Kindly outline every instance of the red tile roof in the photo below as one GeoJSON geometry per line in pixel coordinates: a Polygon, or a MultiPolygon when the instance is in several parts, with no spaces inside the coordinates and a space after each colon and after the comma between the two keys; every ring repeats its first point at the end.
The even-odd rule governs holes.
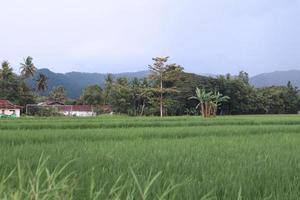
{"type": "Polygon", "coordinates": [[[0,98],[0,109],[20,109],[23,107],[16,105],[15,105],[9,101],[7,100],[1,100],[0,98]]]}

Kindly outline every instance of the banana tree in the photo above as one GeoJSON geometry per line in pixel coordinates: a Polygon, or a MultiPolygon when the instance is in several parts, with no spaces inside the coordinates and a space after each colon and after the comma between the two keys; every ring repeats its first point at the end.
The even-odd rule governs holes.
{"type": "Polygon", "coordinates": [[[219,106],[220,106],[222,102],[225,102],[229,100],[231,98],[227,96],[225,96],[219,92],[216,92],[216,90],[213,94],[213,99],[211,103],[212,103],[212,107],[211,114],[214,116],[216,116],[217,110],[219,106]]]}
{"type": "Polygon", "coordinates": [[[188,99],[192,100],[193,99],[198,101],[199,102],[196,107],[197,110],[200,106],[200,109],[202,116],[206,118],[207,117],[209,116],[210,108],[209,103],[212,99],[213,96],[211,95],[214,93],[210,92],[206,93],[205,89],[200,89],[197,87],[195,91],[196,92],[196,96],[193,96],[188,99]]]}
{"type": "Polygon", "coordinates": [[[221,93],[217,92],[206,92],[205,89],[200,89],[197,87],[195,93],[196,91],[196,96],[193,96],[188,99],[194,99],[198,101],[199,102],[196,107],[196,109],[201,108],[201,113],[204,118],[210,117],[211,115],[216,116],[216,114],[218,106],[220,106],[222,102],[226,101],[230,98],[227,96],[223,96],[221,93]]]}

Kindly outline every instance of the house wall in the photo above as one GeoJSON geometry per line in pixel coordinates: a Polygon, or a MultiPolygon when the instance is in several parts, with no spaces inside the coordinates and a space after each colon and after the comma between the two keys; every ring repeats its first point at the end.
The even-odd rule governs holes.
{"type": "Polygon", "coordinates": [[[20,109],[0,109],[0,114],[11,115],[15,113],[16,115],[16,117],[20,117],[20,109]]]}
{"type": "Polygon", "coordinates": [[[95,112],[91,112],[77,111],[66,111],[62,112],[59,112],[66,116],[72,116],[85,117],[96,116],[96,113],[95,112]]]}

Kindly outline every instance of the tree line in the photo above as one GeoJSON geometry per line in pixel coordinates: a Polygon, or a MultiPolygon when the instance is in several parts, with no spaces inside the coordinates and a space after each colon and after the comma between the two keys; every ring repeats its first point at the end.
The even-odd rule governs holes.
{"type": "Polygon", "coordinates": [[[203,76],[185,72],[183,67],[177,64],[172,64],[168,63],[169,57],[159,57],[153,58],[153,64],[147,66],[150,72],[148,77],[140,79],[136,78],[130,79],[124,77],[118,78],[114,78],[112,74],[108,74],[105,81],[104,88],[97,84],[88,86],[82,93],[78,99],[68,99],[66,92],[63,86],[58,86],[52,89],[48,96],[42,96],[41,92],[47,89],[47,84],[48,78],[43,74],[39,74],[34,88],[30,88],[27,84],[26,80],[34,75],[36,68],[31,57],[27,57],[20,65],[20,75],[15,74],[13,69],[7,61],[2,62],[0,73],[0,99],[6,99],[20,105],[32,104],[43,101],[49,100],[62,102],[68,104],[85,104],[97,106],[102,105],[112,106],[113,112],[126,114],[134,116],[153,115],[197,115],[201,114],[205,117],[218,115],[243,114],[288,114],[297,113],[300,108],[300,99],[298,89],[288,82],[286,86],[276,86],[260,88],[256,88],[249,83],[249,77],[247,73],[242,71],[236,77],[229,74],[212,77],[203,76]]]}

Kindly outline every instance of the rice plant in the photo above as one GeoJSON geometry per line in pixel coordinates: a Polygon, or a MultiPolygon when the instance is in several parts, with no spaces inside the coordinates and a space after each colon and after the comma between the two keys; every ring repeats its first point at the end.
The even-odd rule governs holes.
{"type": "Polygon", "coordinates": [[[79,200],[102,199],[230,199],[298,199],[300,195],[300,117],[296,115],[271,115],[269,116],[242,116],[220,117],[209,119],[204,119],[200,117],[166,117],[162,119],[154,117],[101,116],[96,118],[23,118],[14,120],[0,119],[0,199],[72,199],[79,200]]]}

